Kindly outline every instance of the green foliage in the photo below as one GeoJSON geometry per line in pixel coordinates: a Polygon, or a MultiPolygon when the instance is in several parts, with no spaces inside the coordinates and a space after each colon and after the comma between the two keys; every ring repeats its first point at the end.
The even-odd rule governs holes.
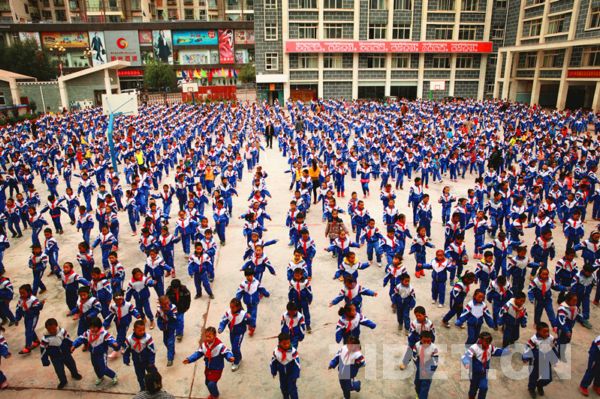
{"type": "Polygon", "coordinates": [[[45,81],[55,79],[57,75],[57,69],[53,67],[47,54],[41,51],[38,47],[37,43],[33,40],[17,41],[10,46],[0,45],[0,69],[7,70],[25,75],[34,77],[41,81],[45,81]]]}
{"type": "Polygon", "coordinates": [[[256,71],[255,66],[256,65],[248,63],[250,64],[246,64],[240,69],[239,73],[238,78],[242,83],[252,83],[256,81],[256,71]]]}
{"type": "Polygon", "coordinates": [[[176,87],[177,81],[175,71],[171,65],[159,61],[153,60],[146,65],[144,72],[144,84],[147,89],[162,90],[166,87],[173,89],[176,87]]]}

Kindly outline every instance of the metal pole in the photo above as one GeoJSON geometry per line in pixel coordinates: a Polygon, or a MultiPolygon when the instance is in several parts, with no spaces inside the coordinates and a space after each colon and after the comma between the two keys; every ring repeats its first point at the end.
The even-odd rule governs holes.
{"type": "Polygon", "coordinates": [[[111,158],[113,168],[116,175],[119,176],[118,167],[117,165],[116,154],[113,135],[114,115],[115,114],[111,112],[109,115],[109,122],[107,130],[107,135],[108,139],[111,158]]]}
{"type": "Polygon", "coordinates": [[[41,84],[39,87],[40,91],[41,98],[43,109],[42,108],[42,113],[46,114],[46,107],[45,100],[41,84]]]}

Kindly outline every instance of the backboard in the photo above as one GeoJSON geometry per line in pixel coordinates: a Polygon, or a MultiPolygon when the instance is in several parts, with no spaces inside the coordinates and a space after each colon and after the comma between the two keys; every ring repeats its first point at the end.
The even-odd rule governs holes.
{"type": "Polygon", "coordinates": [[[194,82],[190,82],[192,83],[183,83],[182,86],[182,90],[184,93],[197,92],[198,92],[198,83],[194,82]]]}
{"type": "Polygon", "coordinates": [[[138,115],[138,99],[136,93],[122,93],[120,94],[102,94],[102,100],[103,114],[108,115],[111,113],[127,115],[138,115]]]}

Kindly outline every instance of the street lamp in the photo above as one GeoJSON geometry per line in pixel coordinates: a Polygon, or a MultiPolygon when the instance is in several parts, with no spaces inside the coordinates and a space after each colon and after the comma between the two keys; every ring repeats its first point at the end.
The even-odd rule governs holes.
{"type": "Polygon", "coordinates": [[[52,54],[56,56],[58,60],[58,65],[60,73],[60,77],[61,75],[62,77],[63,73],[62,57],[66,51],[66,50],[67,49],[60,45],[56,44],[49,48],[51,49],[52,54]]]}

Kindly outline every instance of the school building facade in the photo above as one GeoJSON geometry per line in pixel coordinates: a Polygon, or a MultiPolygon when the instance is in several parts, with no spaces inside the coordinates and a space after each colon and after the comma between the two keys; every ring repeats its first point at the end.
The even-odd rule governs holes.
{"type": "MultiPolygon", "coordinates": [[[[599,106],[593,99],[598,97],[596,82],[600,80],[600,60],[591,49],[600,46],[600,0],[418,0],[254,0],[256,50],[257,92],[260,99],[271,100],[322,98],[384,98],[388,96],[419,98],[467,97],[478,99],[500,97],[552,106],[562,105],[557,97],[551,105],[549,84],[561,86],[561,76],[565,76],[564,93],[585,90],[586,107],[599,106]],[[534,27],[526,34],[523,27],[538,14],[541,21],[537,37],[534,27]],[[534,68],[523,68],[531,65],[531,51],[537,56],[534,68]],[[554,57],[546,65],[543,61],[548,53],[554,57]],[[565,70],[562,61],[569,59],[569,66],[565,70]]],[[[567,97],[582,97],[564,94],[564,107],[568,104],[567,97]]]]}

